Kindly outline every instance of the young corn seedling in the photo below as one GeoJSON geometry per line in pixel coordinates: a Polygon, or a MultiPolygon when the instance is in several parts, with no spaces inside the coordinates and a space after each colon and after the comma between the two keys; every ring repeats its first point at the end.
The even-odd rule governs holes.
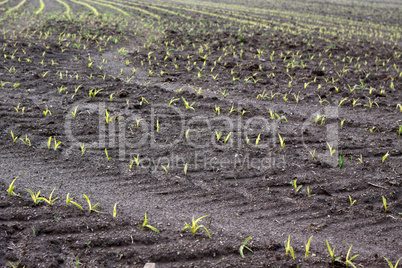
{"type": "Polygon", "coordinates": [[[31,190],[26,188],[26,190],[30,193],[31,197],[33,200],[35,205],[39,205],[37,204],[39,203],[41,199],[39,198],[40,192],[39,190],[37,193],[38,194],[34,194],[31,190]]]}
{"type": "Polygon", "coordinates": [[[290,236],[289,234],[288,241],[284,241],[285,248],[286,252],[286,256],[288,256],[289,252],[290,252],[293,259],[294,260],[295,260],[294,251],[293,247],[290,246],[290,236]]]}
{"type": "Polygon", "coordinates": [[[390,261],[385,257],[383,255],[383,257],[388,264],[390,268],[397,268],[397,267],[399,263],[402,258],[398,259],[396,263],[395,264],[394,266],[391,262],[392,261],[390,261]]]}
{"type": "Polygon", "coordinates": [[[307,188],[308,197],[312,197],[316,195],[317,194],[311,194],[309,187],[308,185],[307,188]]]}
{"type": "Polygon", "coordinates": [[[389,155],[390,155],[388,151],[382,158],[382,163],[384,163],[384,162],[389,155]]]}
{"type": "Polygon", "coordinates": [[[149,221],[147,217],[147,213],[145,213],[145,217],[144,221],[142,225],[142,228],[145,228],[146,227],[158,233],[160,233],[160,231],[156,228],[148,224],[149,221]]]}
{"type": "Polygon", "coordinates": [[[94,98],[99,92],[103,90],[104,89],[95,90],[97,89],[90,89],[89,92],[89,98],[94,98]]]}
{"type": "Polygon", "coordinates": [[[46,202],[51,206],[58,198],[58,197],[54,199],[52,199],[53,192],[54,192],[56,188],[54,188],[50,195],[48,199],[47,199],[43,197],[41,197],[37,198],[46,202]]]}
{"type": "Polygon", "coordinates": [[[260,133],[257,138],[256,141],[255,145],[256,144],[255,146],[257,147],[259,143],[260,139],[261,133],[260,133]]]}
{"type": "Polygon", "coordinates": [[[194,101],[191,105],[190,105],[182,96],[182,99],[185,105],[186,109],[196,110],[192,107],[195,103],[194,101]]]}
{"type": "Polygon", "coordinates": [[[190,127],[185,133],[186,140],[188,141],[189,131],[190,133],[190,127]]]}
{"type": "Polygon", "coordinates": [[[339,108],[341,108],[342,103],[346,101],[347,99],[348,101],[348,97],[346,97],[340,101],[338,105],[339,108]]]}
{"type": "Polygon", "coordinates": [[[61,141],[57,142],[56,138],[54,138],[54,145],[52,146],[55,152],[60,145],[61,143],[61,141]]]}
{"type": "Polygon", "coordinates": [[[371,109],[373,104],[374,104],[378,107],[380,106],[376,103],[378,102],[372,101],[371,100],[369,97],[369,104],[367,104],[363,105],[370,108],[368,109],[371,109]]]}
{"type": "Polygon", "coordinates": [[[140,163],[142,160],[140,160],[139,155],[138,153],[136,157],[134,156],[133,155],[134,160],[132,161],[130,165],[130,169],[132,169],[133,164],[135,163],[137,167],[138,167],[140,163]]]}
{"type": "Polygon", "coordinates": [[[107,161],[110,161],[111,159],[111,157],[109,157],[108,152],[106,147],[105,149],[105,154],[107,158],[107,161]]]}
{"type": "Polygon", "coordinates": [[[362,154],[360,154],[360,157],[358,159],[361,164],[364,164],[362,154]]]}
{"type": "Polygon", "coordinates": [[[141,97],[141,100],[139,104],[140,104],[141,107],[143,104],[144,103],[150,104],[149,103],[144,97],[141,97]]]}
{"type": "Polygon", "coordinates": [[[278,134],[280,140],[281,148],[283,151],[285,146],[284,137],[283,139],[279,133],[278,134]]]}
{"type": "Polygon", "coordinates": [[[117,206],[118,202],[116,202],[113,209],[113,219],[115,219],[117,215],[117,206]]]}
{"type": "Polygon", "coordinates": [[[187,223],[185,225],[183,229],[183,231],[187,229],[187,228],[191,230],[192,235],[194,236],[196,232],[199,228],[203,228],[206,232],[209,238],[211,238],[211,236],[207,228],[203,225],[198,225],[198,222],[202,219],[208,216],[209,215],[205,215],[195,220],[194,215],[192,218],[192,223],[191,225],[187,223]]]}
{"type": "Polygon", "coordinates": [[[340,152],[339,161],[339,167],[342,168],[344,163],[345,158],[346,157],[342,155],[342,151],[340,152]]]}
{"type": "Polygon", "coordinates": [[[399,125],[398,134],[400,137],[402,133],[402,125],[399,125]]]}
{"type": "Polygon", "coordinates": [[[402,104],[398,103],[396,107],[398,109],[399,107],[399,110],[402,114],[402,104]]]}
{"type": "Polygon", "coordinates": [[[168,104],[170,107],[172,103],[178,100],[179,100],[179,98],[175,98],[173,97],[168,103],[168,104]]]}
{"type": "Polygon", "coordinates": [[[215,130],[217,141],[219,141],[222,135],[222,132],[219,132],[219,133],[215,130]]]}
{"type": "Polygon", "coordinates": [[[20,196],[16,194],[14,192],[14,187],[15,189],[14,183],[18,177],[18,175],[10,184],[7,190],[8,195],[11,196],[20,196]]]}
{"type": "Polygon", "coordinates": [[[184,174],[187,175],[188,165],[188,163],[186,163],[184,167],[184,174]]]}
{"type": "Polygon", "coordinates": [[[294,187],[295,195],[297,195],[297,194],[302,187],[302,185],[297,185],[297,179],[294,180],[289,183],[294,187]]]}
{"type": "Polygon", "coordinates": [[[242,258],[245,258],[244,254],[243,250],[244,252],[244,248],[248,250],[253,253],[254,253],[250,248],[246,246],[247,242],[251,239],[253,238],[250,236],[248,237],[247,237],[245,241],[243,243],[239,248],[239,252],[242,258]]]}
{"type": "Polygon", "coordinates": [[[156,128],[157,132],[159,132],[160,127],[159,122],[159,118],[157,118],[156,124],[157,130],[156,128]]]}
{"type": "Polygon", "coordinates": [[[49,113],[49,116],[53,115],[52,114],[50,110],[49,110],[47,106],[46,105],[46,109],[47,110],[43,111],[43,113],[46,117],[49,113]]]}
{"type": "Polygon", "coordinates": [[[10,131],[12,138],[13,142],[15,142],[18,138],[18,136],[14,136],[13,131],[10,131]]]}
{"type": "Polygon", "coordinates": [[[353,245],[351,245],[349,249],[346,257],[346,262],[345,260],[346,267],[349,267],[349,265],[354,268],[356,268],[356,267],[352,262],[352,260],[359,256],[358,254],[353,256],[354,257],[349,258],[350,252],[351,250],[353,245]]]}
{"type": "Polygon", "coordinates": [[[387,206],[387,201],[385,197],[383,195],[382,198],[385,214],[390,206],[388,204],[387,206]]]}
{"type": "Polygon", "coordinates": [[[335,246],[332,250],[329,244],[328,240],[326,240],[327,247],[330,254],[332,263],[334,263],[340,260],[341,257],[335,257],[335,246]]]}
{"type": "Polygon", "coordinates": [[[297,104],[299,103],[300,90],[297,95],[295,94],[293,94],[293,95],[295,99],[297,104]]]}
{"type": "Polygon", "coordinates": [[[108,111],[106,109],[105,111],[105,119],[106,123],[108,123],[113,120],[114,117],[110,117],[110,115],[108,111]]]}
{"type": "Polygon", "coordinates": [[[94,208],[100,204],[98,203],[97,203],[93,206],[92,206],[90,201],[88,197],[84,194],[83,195],[84,197],[87,201],[89,207],[89,211],[90,213],[93,212],[99,213],[101,212],[94,209],[94,208]]]}
{"type": "Polygon", "coordinates": [[[331,148],[333,147],[327,142],[327,145],[330,151],[331,158],[332,156],[335,152],[336,150],[331,148]]]}
{"type": "Polygon", "coordinates": [[[313,160],[315,157],[316,149],[314,149],[313,152],[309,152],[313,160]]]}
{"type": "Polygon", "coordinates": [[[74,109],[74,111],[72,113],[73,118],[77,118],[76,117],[78,107],[77,105],[74,109]]]}
{"type": "Polygon", "coordinates": [[[163,166],[162,164],[162,167],[166,173],[167,174],[168,174],[168,170],[169,170],[170,163],[167,164],[169,165],[163,166]]]}
{"type": "Polygon", "coordinates": [[[306,261],[308,257],[311,252],[309,251],[310,249],[311,239],[312,241],[313,236],[311,236],[305,245],[305,250],[306,248],[305,255],[305,256],[306,261]]]}
{"type": "Polygon", "coordinates": [[[66,197],[66,206],[69,206],[70,203],[74,205],[82,210],[83,210],[82,206],[77,203],[71,200],[73,199],[71,197],[70,199],[69,192],[66,197]]]}
{"type": "Polygon", "coordinates": [[[84,154],[86,150],[85,145],[84,143],[79,143],[82,155],[84,154]]]}
{"type": "Polygon", "coordinates": [[[351,196],[349,194],[349,198],[350,204],[352,207],[357,200],[353,200],[351,196]]]}
{"type": "Polygon", "coordinates": [[[224,140],[225,145],[226,144],[230,137],[232,133],[231,131],[226,137],[224,140]]]}

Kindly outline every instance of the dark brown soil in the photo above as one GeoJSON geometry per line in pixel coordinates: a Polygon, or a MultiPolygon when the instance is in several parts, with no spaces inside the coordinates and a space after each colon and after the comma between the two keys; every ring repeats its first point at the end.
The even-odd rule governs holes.
{"type": "MultiPolygon", "coordinates": [[[[402,64],[400,40],[390,40],[386,34],[378,37],[362,37],[339,32],[334,35],[319,28],[329,22],[309,27],[308,35],[297,30],[307,26],[294,24],[308,19],[279,16],[270,26],[258,27],[244,21],[265,23],[268,19],[255,10],[247,15],[237,11],[231,14],[222,6],[223,14],[204,4],[187,11],[179,6],[159,3],[140,8],[161,16],[160,20],[127,7],[115,6],[138,16],[130,19],[107,19],[86,14],[75,20],[24,15],[3,20],[0,43],[4,49],[0,61],[0,80],[7,83],[0,88],[0,267],[41,267],[143,267],[146,262],[155,262],[160,267],[344,267],[348,250],[352,244],[351,256],[360,254],[353,262],[357,267],[387,267],[383,255],[394,263],[401,257],[402,239],[402,137],[398,132],[402,117],[397,104],[402,103],[401,78],[402,64]],[[201,227],[193,237],[188,229],[183,231],[184,224],[207,214],[200,222],[210,231],[211,239],[201,227]],[[53,197],[59,197],[51,207],[43,200],[35,206],[26,188],[47,199],[54,188],[53,197]],[[290,235],[296,258],[286,256],[284,243],[290,235]],[[333,264],[328,253],[326,239],[341,259],[333,264]],[[88,197],[101,213],[89,213],[84,194],[88,197]],[[151,225],[159,229],[160,234],[142,226],[146,212],[151,225]],[[245,249],[243,259],[238,250],[249,235],[252,239],[246,244],[254,253],[245,249]],[[9,196],[6,190],[17,175],[14,192],[20,196],[9,196]],[[312,235],[311,254],[305,260],[305,244],[312,235]],[[84,210],[65,202],[68,193],[84,210]],[[330,157],[327,141],[337,151],[330,157]],[[105,109],[113,117],[108,124],[105,119],[105,109]],[[290,181],[302,186],[296,194],[290,181]],[[164,8],[181,15],[163,12],[152,7],[164,8]],[[52,147],[55,140],[62,142],[55,151],[52,147]],[[387,199],[388,211],[384,212],[383,197],[387,199]],[[317,114],[326,116],[324,120],[315,121],[317,114]],[[113,208],[117,202],[117,217],[113,218],[113,208]],[[89,99],[90,90],[100,92],[89,99]],[[283,151],[278,135],[285,139],[283,151]],[[235,22],[224,16],[245,20],[235,22]],[[184,99],[193,107],[185,109],[184,99]],[[138,166],[133,161],[136,156],[141,160],[138,166]],[[344,156],[343,166],[339,167],[339,159],[344,156]],[[52,115],[43,115],[47,107],[52,115]],[[87,149],[82,155],[80,143],[87,149]],[[223,132],[218,142],[216,133],[223,132]],[[78,105],[76,117],[71,116],[78,105]]],[[[335,11],[332,16],[350,20],[346,26],[362,25],[361,18],[353,10],[348,16],[335,11]]],[[[45,14],[60,8],[45,0],[45,14]]],[[[391,28],[367,24],[374,29],[392,33],[391,28]]],[[[382,20],[381,15],[373,11],[373,24],[382,20]]],[[[10,1],[6,7],[16,5],[18,1],[10,1]]],[[[74,11],[81,7],[70,3],[74,11]]]]}

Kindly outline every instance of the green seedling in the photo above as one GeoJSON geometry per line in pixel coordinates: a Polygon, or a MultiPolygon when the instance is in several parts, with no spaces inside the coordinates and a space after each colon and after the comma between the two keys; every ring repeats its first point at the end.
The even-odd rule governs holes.
{"type": "Polygon", "coordinates": [[[110,115],[108,111],[106,109],[105,111],[105,119],[106,123],[108,123],[113,120],[114,117],[110,117],[110,115]]]}
{"type": "Polygon", "coordinates": [[[96,97],[96,96],[99,92],[103,90],[104,89],[95,90],[97,89],[90,89],[89,92],[89,98],[93,98],[96,97]]]}
{"type": "Polygon", "coordinates": [[[215,104],[215,113],[218,115],[220,115],[220,107],[217,107],[215,104]]]}
{"type": "Polygon", "coordinates": [[[280,134],[278,132],[278,134],[280,141],[281,149],[284,150],[285,144],[284,140],[286,139],[282,138],[280,134]]]}
{"type": "Polygon", "coordinates": [[[289,234],[288,241],[284,241],[285,248],[286,252],[286,256],[288,256],[289,252],[290,252],[293,259],[295,260],[294,251],[293,247],[290,246],[290,237],[291,237],[289,234]]]}
{"type": "Polygon", "coordinates": [[[224,141],[225,145],[226,144],[230,137],[232,133],[231,131],[225,138],[224,141]]]}
{"type": "Polygon", "coordinates": [[[70,203],[74,205],[82,210],[83,210],[82,206],[77,203],[71,200],[73,199],[69,197],[69,192],[66,197],[66,205],[67,207],[70,203]]]}
{"type": "Polygon", "coordinates": [[[256,143],[256,148],[258,146],[260,139],[261,133],[260,133],[257,138],[256,141],[255,145],[256,143]]]}
{"type": "Polygon", "coordinates": [[[370,108],[368,109],[371,109],[373,104],[374,104],[378,107],[380,106],[376,103],[378,102],[371,101],[370,97],[369,99],[369,104],[367,104],[363,105],[370,108]]]}
{"type": "Polygon", "coordinates": [[[51,146],[52,136],[50,136],[47,143],[48,148],[50,151],[51,146]]]}
{"type": "Polygon", "coordinates": [[[340,126],[341,126],[342,129],[344,125],[344,122],[347,120],[345,119],[344,118],[341,122],[340,126]]]}
{"type": "Polygon", "coordinates": [[[15,142],[18,138],[18,136],[14,136],[13,131],[10,131],[12,138],[13,142],[15,142]]]}
{"type": "Polygon", "coordinates": [[[245,258],[244,254],[243,250],[244,252],[244,248],[248,250],[253,253],[254,253],[250,248],[246,246],[247,242],[251,239],[253,238],[250,236],[248,237],[247,237],[243,243],[239,248],[239,251],[242,258],[245,258]]]}
{"type": "Polygon", "coordinates": [[[402,125],[399,125],[398,134],[400,137],[402,133],[402,125]]]}
{"type": "Polygon", "coordinates": [[[219,141],[222,135],[222,132],[219,132],[219,133],[215,130],[217,141],[219,141]]]}
{"type": "Polygon", "coordinates": [[[356,268],[356,267],[352,262],[352,260],[359,256],[358,254],[356,255],[355,255],[349,259],[350,252],[352,248],[353,245],[351,245],[349,249],[346,257],[346,262],[345,260],[346,267],[349,267],[349,265],[354,268],[356,268]]]}
{"type": "Polygon", "coordinates": [[[328,240],[326,240],[327,247],[330,254],[332,263],[334,263],[340,260],[341,257],[335,257],[335,246],[332,250],[329,244],[328,240]]]}
{"type": "Polygon", "coordinates": [[[173,97],[168,103],[168,104],[170,107],[172,103],[178,100],[179,100],[179,98],[175,98],[173,97]]]}
{"type": "Polygon", "coordinates": [[[294,187],[295,195],[297,194],[302,187],[302,185],[297,185],[297,179],[294,180],[289,183],[294,187]]]}
{"type": "Polygon", "coordinates": [[[101,212],[94,209],[94,208],[100,204],[98,203],[97,203],[93,206],[92,206],[90,201],[88,197],[84,194],[83,195],[84,197],[87,201],[89,208],[89,212],[94,212],[99,213],[101,212]]]}
{"type": "Polygon", "coordinates": [[[147,213],[145,213],[145,217],[144,221],[142,225],[142,228],[145,228],[146,227],[158,233],[160,233],[160,231],[156,228],[148,224],[149,221],[147,217],[147,213]]]}
{"type": "Polygon", "coordinates": [[[331,158],[332,156],[336,151],[336,150],[331,148],[333,147],[327,142],[327,145],[330,151],[330,152],[331,158]]]}
{"type": "Polygon", "coordinates": [[[113,219],[115,219],[117,215],[117,206],[118,202],[116,202],[113,209],[113,219]]]}
{"type": "Polygon", "coordinates": [[[339,167],[342,168],[344,163],[345,158],[346,157],[342,155],[342,151],[340,152],[339,161],[339,167]]]}
{"type": "Polygon", "coordinates": [[[18,175],[10,184],[7,190],[8,195],[11,196],[20,196],[16,194],[14,192],[14,187],[15,189],[14,183],[18,177],[18,175]]]}
{"type": "Polygon", "coordinates": [[[74,91],[74,95],[76,95],[79,89],[82,85],[82,84],[78,86],[77,86],[74,91]]]}
{"type": "Polygon", "coordinates": [[[187,175],[188,163],[186,163],[184,167],[184,174],[187,175]]]}
{"type": "Polygon", "coordinates": [[[150,103],[143,97],[141,97],[141,100],[139,104],[141,105],[139,106],[142,106],[144,102],[148,104],[150,103]]]}
{"type": "Polygon", "coordinates": [[[314,149],[313,152],[309,152],[313,160],[315,157],[316,149],[314,149]]]}
{"type": "Polygon", "coordinates": [[[52,146],[55,152],[60,145],[61,143],[61,141],[57,142],[56,138],[54,138],[54,145],[52,146]]]}
{"type": "Polygon", "coordinates": [[[35,205],[37,205],[40,201],[41,199],[39,198],[40,192],[39,190],[37,193],[38,194],[34,194],[31,190],[26,188],[26,190],[30,193],[31,197],[33,200],[35,205]]]}
{"type": "Polygon", "coordinates": [[[47,199],[43,197],[41,197],[37,198],[46,202],[50,205],[52,205],[58,198],[58,197],[54,199],[52,199],[53,192],[54,192],[56,188],[54,188],[50,195],[48,199],[47,199]]]}
{"type": "Polygon", "coordinates": [[[170,163],[167,164],[169,165],[163,166],[162,164],[162,167],[166,173],[167,174],[168,174],[168,170],[169,170],[170,163]]]}
{"type": "Polygon", "coordinates": [[[72,113],[73,118],[77,118],[76,117],[78,107],[77,105],[74,109],[74,111],[72,113]]]}
{"type": "Polygon", "coordinates": [[[156,124],[157,128],[157,132],[159,132],[160,128],[159,122],[159,118],[157,118],[156,124]]]}
{"type": "Polygon", "coordinates": [[[82,155],[84,154],[86,150],[85,145],[84,143],[79,143],[82,155]]]}
{"type": "Polygon", "coordinates": [[[351,196],[349,194],[349,198],[350,204],[352,207],[357,200],[353,200],[351,196]]]}
{"type": "Polygon", "coordinates": [[[138,153],[136,157],[134,155],[133,157],[134,159],[130,165],[130,169],[132,169],[133,164],[135,163],[137,167],[138,167],[140,163],[142,160],[140,160],[139,155],[138,153]]]}
{"type": "Polygon", "coordinates": [[[360,157],[358,159],[361,164],[365,163],[363,161],[363,159],[362,154],[360,154],[360,157]]]}
{"type": "Polygon", "coordinates": [[[0,81],[0,87],[2,88],[7,84],[11,82],[6,82],[0,81]]]}
{"type": "Polygon", "coordinates": [[[185,105],[186,109],[196,110],[192,107],[195,103],[194,101],[191,105],[190,105],[182,96],[182,99],[185,105]]]}
{"type": "Polygon", "coordinates": [[[390,155],[388,151],[382,158],[382,162],[384,162],[389,155],[390,155]]]}
{"type": "Polygon", "coordinates": [[[43,111],[43,113],[46,117],[49,113],[50,117],[52,114],[50,110],[49,110],[47,106],[46,105],[46,109],[47,110],[43,111]]]}
{"type": "Polygon", "coordinates": [[[111,157],[109,157],[108,152],[106,147],[105,149],[105,154],[107,158],[107,161],[110,161],[111,159],[111,157]]]}
{"type": "Polygon", "coordinates": [[[387,205],[387,201],[385,197],[383,196],[382,195],[382,199],[385,212],[387,212],[387,211],[390,206],[387,205]]]}
{"type": "Polygon", "coordinates": [[[308,197],[312,197],[316,195],[317,194],[311,194],[309,187],[308,185],[307,188],[308,197]]]}
{"type": "Polygon", "coordinates": [[[198,225],[198,222],[202,219],[208,216],[209,215],[205,215],[195,220],[194,215],[192,218],[192,223],[191,225],[187,223],[185,225],[183,229],[183,231],[187,229],[187,228],[191,230],[192,235],[194,236],[196,232],[199,228],[203,228],[206,232],[209,238],[211,238],[211,236],[207,228],[203,225],[198,225]]]}
{"type": "MultiPolygon", "coordinates": [[[[398,109],[399,107],[399,110],[402,114],[402,104],[398,103],[396,107],[398,109]]],[[[0,85],[2,88],[1,84],[0,85]]]]}
{"type": "Polygon", "coordinates": [[[314,236],[311,236],[305,245],[305,250],[306,248],[305,255],[305,256],[306,261],[308,257],[311,252],[309,251],[311,242],[313,237],[314,236]]]}
{"type": "Polygon", "coordinates": [[[341,108],[342,103],[346,101],[347,99],[348,101],[348,97],[346,97],[340,101],[338,105],[339,108],[341,108]]]}
{"type": "Polygon", "coordinates": [[[188,141],[189,131],[190,133],[190,127],[185,133],[186,140],[188,141]]]}
{"type": "Polygon", "coordinates": [[[395,264],[394,266],[391,262],[392,261],[390,261],[385,257],[383,255],[383,257],[388,264],[390,268],[397,268],[397,267],[399,263],[402,258],[398,259],[396,263],[395,264]]]}

